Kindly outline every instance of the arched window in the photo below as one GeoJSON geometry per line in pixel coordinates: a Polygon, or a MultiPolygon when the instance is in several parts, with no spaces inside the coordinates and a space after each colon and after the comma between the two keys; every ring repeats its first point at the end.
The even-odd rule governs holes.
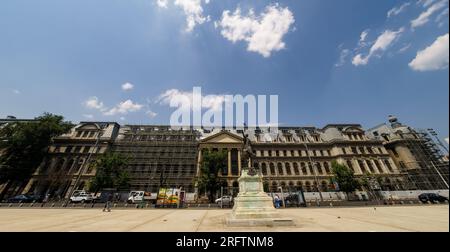
{"type": "Polygon", "coordinates": [[[328,183],[326,181],[322,181],[321,184],[321,189],[323,192],[327,192],[328,190],[328,183]]]}
{"type": "Polygon", "coordinates": [[[324,173],[324,171],[323,171],[321,163],[317,162],[316,161],[316,165],[317,171],[318,173],[323,175],[324,173]]]}
{"type": "Polygon", "coordinates": [[[286,161],[285,166],[287,175],[292,175],[291,168],[291,167],[290,163],[287,163],[286,161]]]}
{"type": "Polygon", "coordinates": [[[303,189],[303,185],[301,181],[297,181],[296,186],[297,184],[297,188],[296,189],[298,190],[302,190],[303,189]]]}
{"type": "Polygon", "coordinates": [[[330,167],[328,162],[324,162],[324,166],[326,174],[331,174],[331,172],[330,167]]]}
{"type": "Polygon", "coordinates": [[[300,166],[301,164],[301,170],[303,175],[307,175],[308,174],[306,164],[303,162],[301,162],[300,166]]]}
{"type": "Polygon", "coordinates": [[[305,187],[306,192],[311,192],[312,191],[311,184],[308,180],[307,182],[306,180],[305,187]]]}
{"type": "Polygon", "coordinates": [[[278,163],[277,166],[278,171],[278,175],[284,175],[282,164],[283,163],[278,163]]]}
{"type": "Polygon", "coordinates": [[[261,166],[262,171],[263,175],[267,175],[267,171],[268,173],[267,168],[267,167],[266,163],[262,163],[261,166]]]}
{"type": "Polygon", "coordinates": [[[394,171],[388,159],[385,159],[384,162],[387,168],[388,168],[391,173],[395,172],[394,171]]]}
{"type": "Polygon", "coordinates": [[[270,172],[273,177],[276,173],[275,168],[275,167],[274,163],[270,163],[270,172]]]}
{"type": "Polygon", "coordinates": [[[369,168],[369,169],[371,173],[375,173],[374,167],[373,166],[371,160],[366,160],[366,163],[369,168]]]}
{"type": "Polygon", "coordinates": [[[295,162],[293,163],[294,171],[295,175],[300,175],[300,172],[299,167],[297,162],[295,162]]]}
{"type": "Polygon", "coordinates": [[[356,172],[351,161],[352,160],[347,160],[347,164],[348,168],[352,169],[355,173],[356,172]]]}

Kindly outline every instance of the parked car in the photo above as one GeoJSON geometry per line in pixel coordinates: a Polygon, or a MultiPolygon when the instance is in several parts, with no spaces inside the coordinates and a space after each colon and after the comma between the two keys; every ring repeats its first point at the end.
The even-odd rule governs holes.
{"type": "Polygon", "coordinates": [[[94,197],[90,194],[84,191],[75,191],[70,198],[70,202],[73,203],[79,203],[92,202],[94,199],[94,197]]]}
{"type": "Polygon", "coordinates": [[[223,197],[216,199],[215,202],[216,203],[220,205],[220,204],[225,205],[232,205],[233,203],[233,197],[231,196],[223,196],[223,197]]]}
{"type": "Polygon", "coordinates": [[[7,203],[31,203],[36,201],[36,198],[34,196],[30,195],[19,195],[12,197],[7,200],[7,203]]]}
{"type": "Polygon", "coordinates": [[[424,203],[431,202],[443,202],[448,201],[448,198],[435,193],[423,193],[418,196],[419,200],[424,203]]]}

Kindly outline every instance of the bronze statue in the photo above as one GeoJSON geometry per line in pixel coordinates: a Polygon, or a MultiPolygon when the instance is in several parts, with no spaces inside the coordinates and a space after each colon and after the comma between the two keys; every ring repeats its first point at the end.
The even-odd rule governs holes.
{"type": "Polygon", "coordinates": [[[249,167],[249,172],[248,174],[252,176],[257,174],[254,168],[253,161],[255,155],[253,151],[251,146],[251,142],[249,138],[248,139],[248,134],[245,134],[244,132],[242,133],[243,137],[243,143],[242,160],[247,161],[248,169],[249,167]]]}

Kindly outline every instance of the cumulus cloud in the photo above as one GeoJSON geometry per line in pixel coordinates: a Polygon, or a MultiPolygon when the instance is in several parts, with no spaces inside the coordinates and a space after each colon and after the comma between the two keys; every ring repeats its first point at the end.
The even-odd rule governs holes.
{"type": "Polygon", "coordinates": [[[384,31],[376,40],[374,44],[371,47],[369,53],[365,56],[364,56],[360,53],[355,56],[352,61],[352,64],[356,66],[369,64],[368,63],[370,58],[378,53],[380,53],[387,50],[392,43],[394,43],[403,32],[404,30],[405,29],[401,28],[397,31],[393,31],[389,30],[384,31]]]}
{"type": "Polygon", "coordinates": [[[127,83],[122,84],[121,88],[123,88],[121,89],[125,91],[129,91],[132,90],[134,87],[134,85],[130,83],[127,82],[127,83]]]}
{"type": "Polygon", "coordinates": [[[150,110],[149,110],[145,113],[151,118],[153,118],[157,116],[158,114],[150,110]]]}
{"type": "Polygon", "coordinates": [[[127,114],[131,112],[135,112],[141,110],[143,107],[143,105],[136,103],[135,103],[131,100],[127,100],[125,101],[119,103],[119,104],[105,112],[104,111],[104,115],[111,116],[119,114],[127,114]]]}
{"type": "Polygon", "coordinates": [[[21,94],[21,92],[17,89],[13,89],[12,91],[13,93],[19,95],[17,94],[21,94]]]}
{"type": "Polygon", "coordinates": [[[98,97],[94,96],[89,98],[83,103],[85,107],[87,107],[89,109],[95,109],[103,112],[104,111],[107,109],[104,105],[103,102],[99,101],[98,97]]]}
{"type": "Polygon", "coordinates": [[[114,107],[110,109],[104,105],[104,103],[99,100],[96,96],[93,96],[86,100],[83,104],[86,108],[90,109],[94,109],[99,111],[103,113],[102,114],[107,116],[111,116],[119,114],[126,114],[130,112],[134,112],[139,111],[144,106],[142,105],[134,102],[130,100],[126,100],[126,101],[120,103],[114,107]]]}
{"type": "Polygon", "coordinates": [[[431,16],[443,8],[447,7],[448,5],[448,0],[442,0],[438,2],[437,2],[430,6],[427,10],[423,12],[415,19],[411,21],[411,28],[414,28],[412,29],[425,25],[429,21],[431,16]]]}
{"type": "Polygon", "coordinates": [[[448,138],[445,138],[445,140],[447,143],[448,144],[450,144],[449,142],[450,140],[450,138],[446,137],[448,138]]]}
{"type": "Polygon", "coordinates": [[[444,35],[437,38],[434,43],[423,50],[419,51],[416,56],[409,64],[412,69],[416,71],[430,71],[444,69],[448,68],[449,64],[449,35],[448,33],[444,35]]]}
{"type": "Polygon", "coordinates": [[[409,2],[407,2],[398,7],[395,7],[389,10],[387,14],[387,16],[388,18],[398,15],[406,9],[406,7],[408,7],[411,3],[409,2]]]}
{"type": "Polygon", "coordinates": [[[220,21],[215,23],[216,27],[221,29],[222,36],[234,43],[240,41],[244,41],[248,43],[247,50],[252,52],[256,52],[260,54],[264,57],[270,57],[272,52],[281,50],[285,48],[285,43],[283,42],[283,38],[288,32],[291,26],[295,21],[293,14],[288,7],[283,8],[277,4],[273,5],[270,5],[265,8],[265,11],[258,16],[256,16],[252,8],[247,15],[242,15],[239,7],[232,14],[229,10],[225,10],[222,14],[222,17],[220,21]]]}
{"type": "Polygon", "coordinates": [[[163,8],[168,8],[168,1],[170,0],[156,0],[156,3],[158,7],[163,8]]]}
{"type": "MultiPolygon", "coordinates": [[[[182,109],[191,110],[193,106],[193,101],[194,97],[192,92],[181,91],[177,89],[171,89],[166,91],[157,97],[156,102],[162,105],[170,105],[171,103],[176,104],[182,109]]],[[[211,110],[216,111],[222,110],[223,103],[226,101],[225,95],[217,95],[213,94],[211,95],[201,96],[202,102],[202,108],[211,110]]]]}

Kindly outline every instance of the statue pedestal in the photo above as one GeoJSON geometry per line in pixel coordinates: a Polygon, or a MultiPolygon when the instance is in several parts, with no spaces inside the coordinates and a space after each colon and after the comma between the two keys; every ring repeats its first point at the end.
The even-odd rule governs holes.
{"type": "Polygon", "coordinates": [[[234,207],[231,215],[226,220],[226,225],[231,226],[290,226],[294,225],[292,219],[282,218],[274,207],[272,198],[265,193],[263,189],[262,176],[259,174],[249,174],[249,169],[244,169],[240,178],[238,179],[240,191],[234,202],[234,207]]]}

